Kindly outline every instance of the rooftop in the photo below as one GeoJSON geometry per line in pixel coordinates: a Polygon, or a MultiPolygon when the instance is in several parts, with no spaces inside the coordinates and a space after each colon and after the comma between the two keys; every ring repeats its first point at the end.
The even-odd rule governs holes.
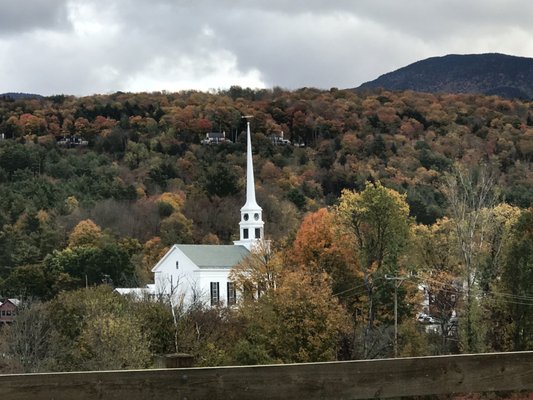
{"type": "Polygon", "coordinates": [[[229,268],[236,265],[249,255],[249,252],[247,248],[243,246],[231,245],[184,245],[180,244],[175,246],[180,250],[197,265],[202,268],[229,268]]]}

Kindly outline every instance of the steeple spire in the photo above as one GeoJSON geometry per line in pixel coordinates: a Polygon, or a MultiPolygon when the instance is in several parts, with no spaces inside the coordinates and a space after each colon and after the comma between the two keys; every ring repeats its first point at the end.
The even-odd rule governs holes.
{"type": "Polygon", "coordinates": [[[246,186],[246,201],[244,205],[241,209],[241,220],[239,224],[240,230],[240,240],[233,243],[236,245],[245,245],[250,251],[254,244],[264,239],[264,223],[262,219],[262,208],[257,204],[255,194],[255,188],[252,151],[251,141],[250,122],[247,120],[247,163],[246,186]]]}
{"type": "Polygon", "coordinates": [[[246,202],[243,208],[260,208],[257,204],[255,194],[255,186],[253,166],[253,162],[251,142],[250,122],[247,120],[247,165],[246,188],[246,202]]]}

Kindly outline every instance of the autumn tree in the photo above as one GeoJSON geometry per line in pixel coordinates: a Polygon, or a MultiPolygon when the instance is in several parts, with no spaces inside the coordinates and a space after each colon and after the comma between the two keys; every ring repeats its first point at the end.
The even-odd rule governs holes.
{"type": "Polygon", "coordinates": [[[135,256],[133,260],[135,267],[135,272],[137,280],[140,284],[145,284],[153,282],[153,275],[150,271],[164,255],[168,250],[170,248],[164,245],[159,237],[154,237],[144,243],[143,247],[140,253],[135,256]]]}
{"type": "Polygon", "coordinates": [[[487,243],[487,233],[492,223],[492,214],[486,211],[493,208],[496,197],[495,185],[497,180],[494,171],[488,166],[475,167],[470,168],[457,164],[454,168],[453,174],[446,175],[446,182],[442,190],[448,201],[450,215],[454,225],[455,234],[459,252],[463,265],[463,274],[465,285],[464,312],[463,321],[461,325],[462,336],[462,345],[465,351],[481,351],[484,347],[483,331],[477,293],[483,256],[487,243]]]}
{"type": "Polygon", "coordinates": [[[0,289],[3,295],[10,296],[16,298],[32,298],[46,300],[51,298],[61,289],[67,289],[72,288],[70,276],[59,272],[49,273],[42,265],[36,264],[31,265],[20,265],[13,269],[10,273],[4,280],[0,282],[0,289]]]}
{"type": "Polygon", "coordinates": [[[367,183],[365,190],[360,193],[344,190],[336,210],[339,223],[353,236],[352,246],[356,249],[363,279],[363,286],[365,290],[368,304],[365,320],[366,326],[363,335],[363,354],[365,358],[371,356],[371,338],[375,331],[378,310],[391,309],[391,303],[385,304],[386,299],[384,289],[387,285],[386,275],[396,276],[400,274],[400,258],[407,244],[410,223],[409,208],[405,200],[405,196],[391,189],[386,188],[378,182],[375,184],[367,183]]]}
{"type": "Polygon", "coordinates": [[[479,285],[481,290],[485,293],[490,292],[492,283],[500,279],[503,272],[502,268],[505,262],[506,252],[512,239],[512,231],[517,223],[521,213],[520,209],[505,203],[501,203],[492,208],[483,210],[484,218],[490,221],[487,227],[486,234],[486,242],[484,250],[481,255],[480,269],[479,274],[479,285]]]}
{"type": "Polygon", "coordinates": [[[414,229],[412,245],[412,251],[408,258],[410,262],[417,266],[418,277],[426,292],[429,299],[429,308],[425,312],[436,319],[440,327],[441,340],[438,346],[440,352],[448,353],[457,340],[456,330],[457,326],[454,320],[462,295],[462,286],[460,262],[457,252],[457,245],[455,239],[453,222],[445,218],[430,226],[422,225],[417,225],[414,229]]]}
{"type": "Polygon", "coordinates": [[[92,220],[89,219],[79,222],[70,234],[68,241],[69,247],[84,246],[98,246],[103,238],[103,234],[100,227],[95,224],[92,220]]]}
{"type": "Polygon", "coordinates": [[[312,275],[320,275],[325,272],[331,277],[331,281],[333,293],[349,304],[353,304],[356,297],[352,289],[360,278],[357,274],[358,269],[357,260],[353,251],[353,247],[345,245],[349,237],[335,226],[335,215],[324,207],[305,216],[296,234],[292,247],[286,251],[288,260],[295,268],[302,268],[312,275]]]}
{"type": "Polygon", "coordinates": [[[351,330],[348,317],[345,310],[332,294],[327,275],[323,274],[322,279],[314,279],[304,271],[294,271],[286,274],[279,289],[275,292],[272,303],[277,322],[272,327],[272,336],[274,340],[274,354],[285,362],[312,362],[336,360],[340,341],[343,335],[351,330]]]}
{"type": "Polygon", "coordinates": [[[503,303],[505,311],[504,318],[498,320],[499,325],[507,330],[507,338],[511,346],[508,350],[520,351],[533,349],[533,310],[532,305],[533,291],[531,285],[533,278],[533,211],[530,209],[523,212],[511,232],[511,239],[503,267],[501,282],[496,286],[494,296],[499,298],[499,304],[503,303]]]}
{"type": "Polygon", "coordinates": [[[124,161],[125,161],[131,170],[135,169],[139,167],[141,163],[149,157],[149,151],[146,146],[142,143],[136,143],[129,140],[127,142],[126,149],[124,157],[124,161]]]}
{"type": "Polygon", "coordinates": [[[431,344],[430,339],[424,330],[420,329],[418,321],[411,319],[407,319],[401,323],[399,327],[398,340],[398,355],[401,357],[414,357],[425,356],[432,354],[431,349],[431,344]]]}
{"type": "Polygon", "coordinates": [[[175,344],[175,328],[172,313],[167,304],[160,301],[155,302],[151,299],[147,298],[140,299],[136,298],[131,298],[131,312],[137,320],[141,322],[141,330],[144,337],[148,343],[150,353],[159,355],[172,353],[177,351],[175,344]]]}
{"type": "Polygon", "coordinates": [[[12,325],[4,327],[0,332],[0,348],[2,352],[0,359],[5,358],[13,372],[22,372],[26,373],[47,371],[53,364],[53,356],[49,339],[52,329],[52,325],[50,321],[50,310],[47,304],[35,302],[27,302],[18,306],[17,317],[12,325]]]}
{"type": "Polygon", "coordinates": [[[258,293],[259,296],[264,293],[276,289],[283,271],[282,255],[273,249],[270,242],[262,241],[254,250],[230,271],[230,280],[234,282],[239,293],[246,299],[255,297],[254,293],[258,293]]]}
{"type": "Polygon", "coordinates": [[[192,221],[186,218],[180,211],[176,211],[162,221],[160,234],[162,242],[166,245],[169,246],[176,243],[192,243],[192,221]]]}
{"type": "Polygon", "coordinates": [[[504,203],[484,212],[491,214],[491,223],[487,231],[486,248],[482,255],[479,274],[479,288],[481,295],[483,311],[482,315],[484,328],[485,342],[491,351],[509,351],[515,349],[512,338],[513,324],[510,324],[510,309],[514,303],[513,294],[505,294],[511,291],[508,285],[509,271],[510,264],[517,262],[510,259],[511,250],[515,243],[517,225],[523,211],[516,207],[504,203]]]}
{"type": "Polygon", "coordinates": [[[238,193],[240,189],[239,178],[234,169],[227,165],[220,163],[216,163],[208,168],[206,172],[204,187],[209,196],[218,196],[223,197],[238,193]]]}
{"type": "MultiPolygon", "coordinates": [[[[43,266],[48,277],[52,280],[56,277],[61,280],[53,283],[63,282],[62,277],[67,276],[71,278],[71,287],[81,287],[91,285],[99,285],[103,283],[112,284],[116,286],[131,286],[134,282],[133,274],[134,270],[130,256],[126,250],[115,243],[110,242],[100,247],[88,246],[82,246],[71,248],[67,248],[60,251],[56,250],[47,256],[43,262],[43,266]]],[[[55,285],[51,286],[57,290],[61,290],[61,286],[55,285]]]]}
{"type": "Polygon", "coordinates": [[[151,355],[146,330],[151,327],[143,325],[143,320],[141,316],[133,312],[134,303],[129,299],[114,292],[109,286],[104,285],[94,288],[62,293],[48,305],[55,311],[50,315],[50,322],[53,326],[54,332],[51,336],[52,341],[50,345],[54,348],[55,369],[64,371],[81,370],[123,369],[146,368],[151,364],[151,355]]]}
{"type": "Polygon", "coordinates": [[[141,330],[139,321],[124,314],[112,315],[104,314],[98,317],[87,318],[84,328],[77,339],[79,355],[75,354],[80,369],[87,370],[148,368],[151,364],[151,356],[146,339],[141,330]]]}
{"type": "Polygon", "coordinates": [[[327,274],[321,274],[321,279],[314,278],[304,271],[284,272],[282,281],[276,290],[270,291],[257,301],[243,305],[240,312],[247,322],[247,330],[244,337],[238,345],[237,359],[243,360],[258,359],[263,362],[307,362],[332,361],[337,359],[341,340],[351,329],[348,314],[332,294],[327,274]]]}

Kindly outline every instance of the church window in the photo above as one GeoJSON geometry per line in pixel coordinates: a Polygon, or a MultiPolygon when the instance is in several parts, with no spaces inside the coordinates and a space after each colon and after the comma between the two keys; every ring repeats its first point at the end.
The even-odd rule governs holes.
{"type": "Polygon", "coordinates": [[[212,306],[218,305],[219,303],[219,282],[211,282],[210,285],[211,305],[212,306]]]}
{"type": "Polygon", "coordinates": [[[236,291],[235,284],[232,282],[227,282],[227,304],[230,305],[235,305],[236,303],[236,291]]]}
{"type": "Polygon", "coordinates": [[[259,220],[259,215],[260,214],[256,213],[254,214],[254,218],[256,221],[259,220]]]}
{"type": "Polygon", "coordinates": [[[248,239],[249,237],[249,233],[247,228],[244,228],[243,231],[243,239],[248,239]]]}
{"type": "Polygon", "coordinates": [[[179,263],[178,259],[175,263],[176,270],[177,269],[179,269],[179,263]]]}
{"type": "Polygon", "coordinates": [[[256,239],[260,239],[261,237],[261,233],[260,228],[255,228],[255,237],[256,239]]]}
{"type": "Polygon", "coordinates": [[[246,212],[243,217],[245,221],[248,221],[249,217],[249,216],[246,212]]]}

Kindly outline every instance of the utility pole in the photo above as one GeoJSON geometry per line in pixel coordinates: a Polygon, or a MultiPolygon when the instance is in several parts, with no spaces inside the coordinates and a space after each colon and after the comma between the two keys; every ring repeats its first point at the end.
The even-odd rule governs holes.
{"type": "Polygon", "coordinates": [[[400,287],[404,280],[408,279],[408,277],[402,276],[393,276],[385,275],[386,280],[394,281],[394,357],[396,358],[398,355],[398,312],[397,291],[399,287],[400,287]]]}

